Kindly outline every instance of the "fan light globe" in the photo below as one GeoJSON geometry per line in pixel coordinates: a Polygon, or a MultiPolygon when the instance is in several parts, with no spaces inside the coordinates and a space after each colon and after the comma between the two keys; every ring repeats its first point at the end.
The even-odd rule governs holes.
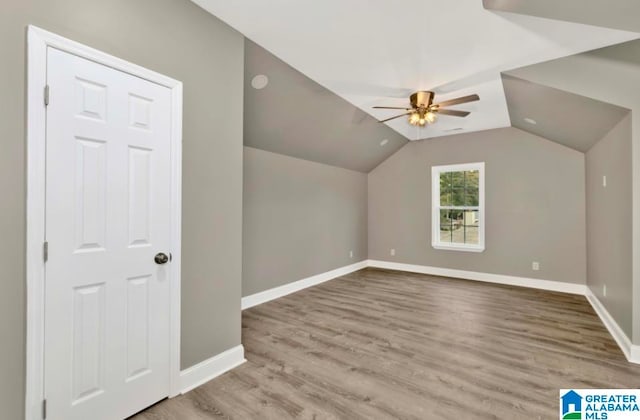
{"type": "Polygon", "coordinates": [[[413,125],[417,125],[419,122],[420,118],[418,114],[416,113],[412,113],[409,117],[409,123],[413,125]]]}
{"type": "Polygon", "coordinates": [[[428,123],[434,123],[437,119],[437,115],[433,112],[427,112],[425,118],[426,119],[428,123]]]}

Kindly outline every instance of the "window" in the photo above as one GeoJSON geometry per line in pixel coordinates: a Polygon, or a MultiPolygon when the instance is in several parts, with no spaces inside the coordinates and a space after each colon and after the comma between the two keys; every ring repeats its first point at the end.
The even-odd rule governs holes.
{"type": "Polygon", "coordinates": [[[436,166],[432,167],[432,246],[438,249],[480,252],[484,251],[484,163],[475,163],[456,165],[436,166]]]}

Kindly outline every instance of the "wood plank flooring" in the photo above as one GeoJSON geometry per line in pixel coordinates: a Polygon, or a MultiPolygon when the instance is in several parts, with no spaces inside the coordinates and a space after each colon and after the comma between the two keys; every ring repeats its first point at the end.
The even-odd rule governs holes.
{"type": "Polygon", "coordinates": [[[553,292],[369,268],[244,311],[242,339],[248,363],[182,396],[160,403],[137,416],[135,420],[278,419],[558,419],[558,393],[560,388],[640,388],[640,366],[629,364],[584,297],[553,292]]]}

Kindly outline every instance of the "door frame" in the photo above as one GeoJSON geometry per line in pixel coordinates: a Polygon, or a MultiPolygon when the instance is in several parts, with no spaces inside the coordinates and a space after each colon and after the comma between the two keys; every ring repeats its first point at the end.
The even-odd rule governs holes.
{"type": "Polygon", "coordinates": [[[180,348],[181,242],[182,106],[182,82],[173,79],[34,26],[30,24],[27,29],[27,139],[26,256],[27,318],[25,419],[30,420],[42,419],[44,392],[44,370],[45,264],[43,256],[43,247],[45,239],[46,131],[46,110],[44,95],[47,78],[47,48],[54,48],[169,88],[171,92],[171,244],[172,261],[170,267],[170,397],[180,394],[180,348]]]}

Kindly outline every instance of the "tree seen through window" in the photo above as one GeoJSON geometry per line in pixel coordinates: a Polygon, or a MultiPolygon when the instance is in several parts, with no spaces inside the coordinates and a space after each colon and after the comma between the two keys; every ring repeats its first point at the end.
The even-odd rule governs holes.
{"type": "Polygon", "coordinates": [[[480,175],[478,170],[446,172],[440,173],[440,241],[446,243],[479,244],[479,183],[480,175]]]}

